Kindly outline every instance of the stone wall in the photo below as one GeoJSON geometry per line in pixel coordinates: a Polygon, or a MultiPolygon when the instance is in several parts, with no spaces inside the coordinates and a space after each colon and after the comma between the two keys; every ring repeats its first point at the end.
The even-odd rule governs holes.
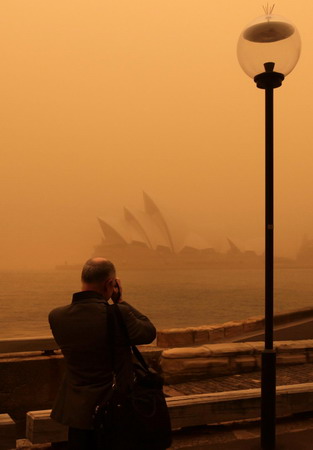
{"type": "MultiPolygon", "coordinates": [[[[62,380],[65,368],[64,359],[59,350],[55,353],[48,356],[43,355],[42,352],[27,352],[0,354],[0,413],[8,413],[17,423],[18,437],[24,437],[26,411],[34,410],[44,410],[52,408],[53,403],[62,380]]],[[[151,346],[144,346],[144,357],[152,367],[160,370],[159,361],[161,350],[151,346]]]]}
{"type": "MultiPolygon", "coordinates": [[[[217,343],[222,342],[231,342],[237,340],[241,337],[257,334],[257,332],[263,332],[264,328],[264,316],[254,316],[242,321],[233,321],[220,324],[202,326],[198,327],[178,328],[167,329],[158,331],[157,336],[157,346],[162,348],[183,347],[217,343]]],[[[313,319],[313,308],[304,308],[302,309],[276,314],[274,319],[274,323],[276,327],[293,324],[305,320],[313,319]]]]}
{"type": "Polygon", "coordinates": [[[175,328],[157,331],[157,346],[162,348],[181,347],[203,345],[203,344],[223,342],[250,332],[260,330],[264,327],[264,319],[261,315],[257,317],[248,319],[244,321],[233,321],[222,324],[183,328],[175,328]]]}
{"type": "Polygon", "coordinates": [[[63,357],[59,354],[47,357],[42,355],[37,351],[32,353],[6,354],[0,355],[0,378],[1,382],[0,391],[0,413],[9,413],[12,418],[19,424],[18,431],[24,432],[25,426],[25,413],[30,410],[46,409],[51,408],[64,372],[64,362],[63,357]]]}
{"type": "MultiPolygon", "coordinates": [[[[207,378],[257,370],[261,369],[261,354],[264,347],[264,342],[254,342],[252,343],[233,343],[211,344],[196,347],[178,348],[163,350],[161,357],[160,364],[166,384],[176,383],[207,378]]],[[[285,365],[311,363],[313,362],[313,338],[312,340],[275,342],[275,346],[277,354],[277,365],[285,365]]]]}
{"type": "MultiPolygon", "coordinates": [[[[246,336],[264,328],[264,319],[261,315],[238,322],[229,322],[219,325],[196,327],[181,329],[162,330],[158,332],[157,346],[143,346],[144,356],[152,367],[159,371],[163,371],[167,383],[177,382],[183,380],[197,379],[251,370],[260,368],[263,342],[235,344],[229,343],[242,335],[246,336]],[[228,340],[229,344],[220,344],[228,340]]],[[[25,428],[24,420],[26,411],[33,410],[50,409],[61,381],[64,369],[64,361],[60,351],[50,354],[43,355],[41,351],[21,351],[20,347],[28,350],[33,349],[51,350],[58,347],[52,338],[40,338],[24,343],[14,339],[2,340],[3,352],[9,352],[0,354],[0,413],[9,413],[13,419],[20,423],[20,430],[25,428]]],[[[278,343],[277,364],[298,364],[306,362],[313,362],[313,351],[312,340],[278,343]]],[[[280,325],[313,317],[313,307],[274,316],[276,324],[280,325]]]]}

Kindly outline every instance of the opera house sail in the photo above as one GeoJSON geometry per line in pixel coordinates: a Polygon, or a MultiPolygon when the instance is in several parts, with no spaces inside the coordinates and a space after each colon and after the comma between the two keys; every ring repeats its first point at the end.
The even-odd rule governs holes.
{"type": "Polygon", "coordinates": [[[177,218],[171,216],[169,212],[162,209],[144,192],[143,197],[143,211],[137,211],[124,207],[122,216],[118,218],[98,218],[103,237],[101,244],[95,247],[94,256],[103,256],[113,260],[119,266],[134,267],[139,268],[171,266],[178,267],[182,266],[205,267],[209,265],[221,265],[233,263],[242,263],[248,259],[250,264],[261,260],[254,252],[249,252],[249,256],[239,250],[232,241],[228,240],[229,249],[226,254],[216,252],[213,248],[208,245],[205,239],[195,233],[189,231],[182,223],[178,223],[177,218]]]}

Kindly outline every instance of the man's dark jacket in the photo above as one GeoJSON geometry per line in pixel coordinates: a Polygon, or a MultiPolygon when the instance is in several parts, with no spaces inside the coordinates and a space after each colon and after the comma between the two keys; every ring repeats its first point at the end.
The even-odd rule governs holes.
{"type": "MultiPolygon", "coordinates": [[[[91,291],[83,291],[73,295],[72,304],[57,308],[50,312],[49,321],[53,335],[64,356],[66,365],[66,373],[51,413],[51,417],[61,423],[74,428],[87,429],[92,429],[92,415],[95,407],[99,401],[108,396],[112,385],[112,370],[110,354],[108,343],[107,310],[109,306],[106,300],[98,293],[91,291]]],[[[155,340],[156,330],[150,320],[126,302],[122,302],[118,305],[127,327],[131,344],[147,344],[155,340]]],[[[131,385],[133,381],[131,352],[124,335],[118,324],[115,324],[115,370],[117,374],[117,383],[120,389],[127,391],[131,385]]]]}

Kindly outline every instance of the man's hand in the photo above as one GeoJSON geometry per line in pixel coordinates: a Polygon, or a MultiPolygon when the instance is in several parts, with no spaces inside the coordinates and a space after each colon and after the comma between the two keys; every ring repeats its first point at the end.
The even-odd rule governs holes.
{"type": "Polygon", "coordinates": [[[115,280],[115,284],[111,298],[114,304],[115,303],[119,303],[123,301],[122,296],[122,288],[120,279],[116,278],[115,280]]]}

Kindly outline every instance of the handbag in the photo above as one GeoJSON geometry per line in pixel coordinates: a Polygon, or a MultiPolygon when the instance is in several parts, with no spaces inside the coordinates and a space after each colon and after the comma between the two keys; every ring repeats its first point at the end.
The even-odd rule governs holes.
{"type": "Polygon", "coordinates": [[[119,308],[116,304],[108,305],[108,328],[109,342],[113,372],[112,387],[108,397],[96,406],[94,414],[94,426],[97,431],[98,449],[115,450],[162,450],[170,447],[172,440],[170,418],[163,390],[163,378],[149,367],[137,347],[131,345],[127,328],[119,308]],[[121,393],[116,383],[116,378],[114,372],[114,363],[115,359],[114,348],[114,316],[132,351],[136,361],[133,366],[134,380],[130,392],[121,393]]]}

